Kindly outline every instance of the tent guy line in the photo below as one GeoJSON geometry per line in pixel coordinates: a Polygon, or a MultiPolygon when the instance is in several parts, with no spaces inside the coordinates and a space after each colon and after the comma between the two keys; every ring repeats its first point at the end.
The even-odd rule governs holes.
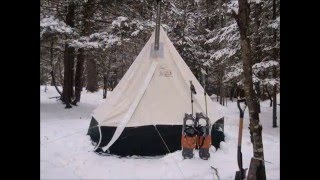
{"type": "MultiPolygon", "coordinates": [[[[39,144],[42,145],[40,146],[48,144],[55,141],[63,139],[68,137],[73,136],[82,132],[85,130],[86,130],[87,132],[88,128],[84,129],[80,129],[78,132],[78,130],[73,133],[67,135],[54,139],[50,141],[48,141],[44,143],[39,144]]],[[[89,128],[94,128],[99,126],[97,125],[95,126],[89,128]]]]}
{"type": "MultiPolygon", "coordinates": [[[[154,126],[160,137],[162,141],[166,147],[170,155],[171,152],[162,136],[161,135],[161,134],[157,128],[155,124],[154,126]]],[[[183,179],[187,179],[186,178],[180,167],[174,158],[174,157],[171,156],[173,160],[178,168],[180,172],[183,177],[183,179]]]]}

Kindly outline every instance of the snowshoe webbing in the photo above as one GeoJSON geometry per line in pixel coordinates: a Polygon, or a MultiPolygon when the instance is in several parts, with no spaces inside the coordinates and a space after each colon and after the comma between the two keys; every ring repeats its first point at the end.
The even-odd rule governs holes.
{"type": "Polygon", "coordinates": [[[193,153],[194,148],[195,150],[196,144],[196,139],[197,135],[196,130],[194,126],[195,124],[195,120],[192,114],[185,114],[185,116],[183,120],[182,134],[181,139],[182,150],[182,154],[184,158],[193,158],[194,154],[193,153]],[[192,125],[186,125],[186,123],[189,119],[190,120],[192,121],[192,125]]]}

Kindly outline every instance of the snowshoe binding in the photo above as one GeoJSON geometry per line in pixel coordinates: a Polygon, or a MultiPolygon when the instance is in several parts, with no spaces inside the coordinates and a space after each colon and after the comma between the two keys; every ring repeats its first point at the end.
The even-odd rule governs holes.
{"type": "Polygon", "coordinates": [[[195,120],[192,114],[189,114],[185,113],[185,116],[183,120],[182,135],[181,139],[182,151],[182,155],[184,159],[189,159],[193,158],[194,155],[193,150],[195,149],[196,145],[196,137],[195,120]]]}
{"type": "Polygon", "coordinates": [[[199,149],[199,156],[200,158],[205,160],[209,159],[210,156],[209,149],[211,146],[211,139],[210,130],[211,126],[210,123],[209,118],[205,116],[201,113],[196,113],[196,129],[197,133],[196,148],[199,149]]]}

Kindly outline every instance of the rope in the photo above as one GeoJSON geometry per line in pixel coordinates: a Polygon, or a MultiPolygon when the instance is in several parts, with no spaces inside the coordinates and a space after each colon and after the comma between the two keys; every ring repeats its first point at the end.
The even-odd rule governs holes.
{"type": "MultiPolygon", "coordinates": [[[[158,130],[155,124],[154,126],[160,137],[162,141],[166,147],[167,150],[170,154],[171,152],[166,143],[161,135],[161,134],[158,130]]],[[[186,179],[186,178],[183,173],[175,159],[172,157],[172,158],[177,166],[180,172],[184,179],[186,179]]]]}
{"type": "Polygon", "coordinates": [[[164,140],[161,135],[156,126],[155,124],[154,126],[160,137],[166,148],[169,153],[171,153],[171,152],[164,140]]]}
{"type": "Polygon", "coordinates": [[[79,130],[81,131],[77,131],[74,133],[67,135],[61,137],[47,142],[45,143],[40,143],[41,147],[43,145],[49,144],[47,143],[51,143],[55,141],[60,140],[64,138],[72,136],[79,133],[83,131],[84,130],[79,130]]]}
{"type": "MultiPolygon", "coordinates": [[[[54,139],[45,143],[42,143],[39,145],[43,146],[41,145],[45,145],[58,140],[62,140],[61,139],[69,137],[82,132],[85,130],[88,130],[96,127],[100,125],[95,125],[97,126],[89,127],[91,128],[82,129],[71,134],[66,135],[59,138],[54,139]]],[[[100,128],[99,129],[99,133],[101,133],[100,128]]]]}

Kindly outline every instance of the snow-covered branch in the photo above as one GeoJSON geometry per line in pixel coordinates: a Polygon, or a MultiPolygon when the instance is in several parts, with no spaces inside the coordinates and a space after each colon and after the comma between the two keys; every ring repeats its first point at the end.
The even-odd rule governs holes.
{"type": "Polygon", "coordinates": [[[56,34],[54,33],[61,34],[70,35],[75,34],[75,33],[74,29],[73,29],[65,23],[64,22],[59,20],[59,19],[52,17],[54,16],[50,16],[45,18],[44,18],[40,20],[40,37],[41,39],[43,35],[47,33],[56,34]]]}
{"type": "Polygon", "coordinates": [[[74,40],[72,40],[69,44],[74,47],[77,48],[93,49],[102,48],[108,48],[114,45],[121,45],[120,38],[114,35],[107,34],[106,32],[101,32],[103,33],[94,33],[87,37],[82,37],[78,39],[74,40]]]}

